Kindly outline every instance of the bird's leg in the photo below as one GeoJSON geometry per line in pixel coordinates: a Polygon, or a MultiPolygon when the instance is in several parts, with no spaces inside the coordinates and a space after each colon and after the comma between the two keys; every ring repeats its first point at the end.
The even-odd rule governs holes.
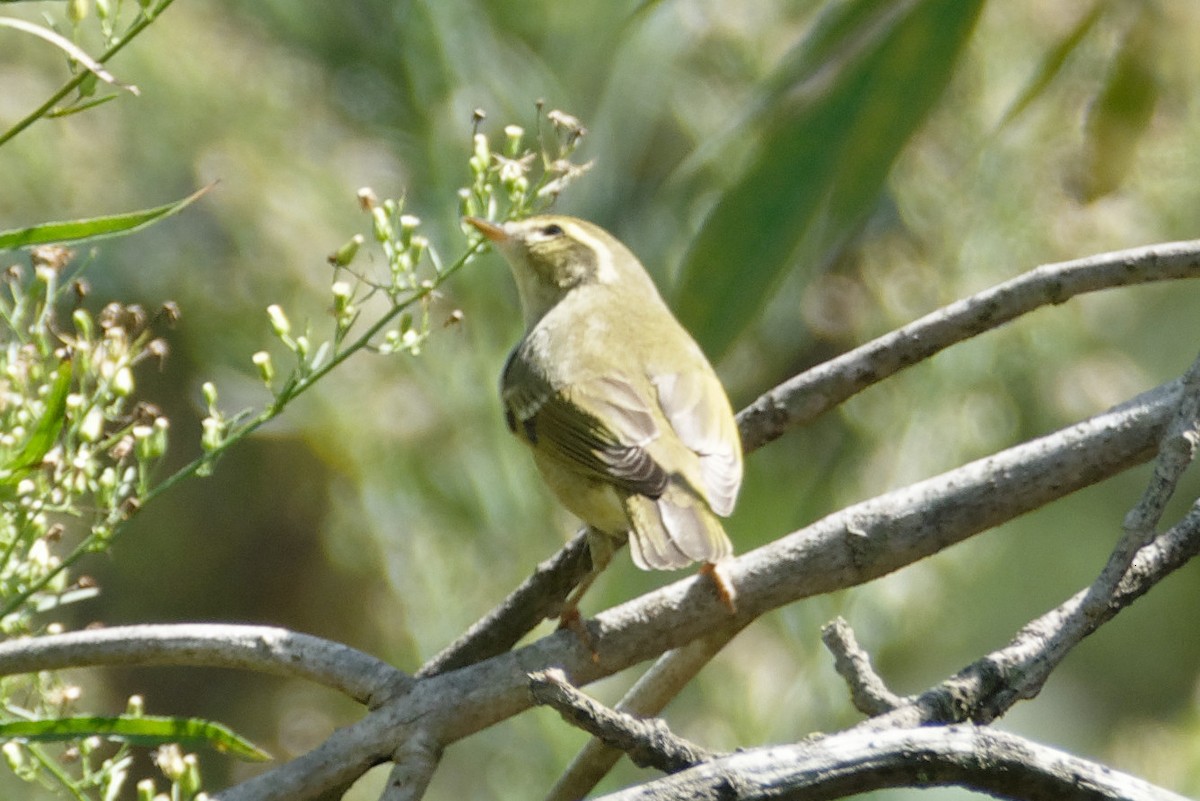
{"type": "Polygon", "coordinates": [[[705,562],[699,572],[711,578],[718,598],[727,609],[731,615],[737,613],[736,600],[736,590],[730,580],[721,570],[721,563],[705,562]]]}
{"type": "Polygon", "coordinates": [[[599,656],[592,639],[583,623],[578,607],[581,598],[611,561],[617,545],[609,535],[589,525],[588,530],[588,542],[592,566],[591,570],[567,597],[559,617],[559,628],[573,631],[583,644],[590,652],[594,661],[599,662],[599,656]]]}

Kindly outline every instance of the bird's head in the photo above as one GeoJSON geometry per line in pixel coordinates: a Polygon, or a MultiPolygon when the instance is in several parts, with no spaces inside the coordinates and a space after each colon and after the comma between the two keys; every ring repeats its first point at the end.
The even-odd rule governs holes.
{"type": "Polygon", "coordinates": [[[517,284],[528,328],[571,291],[579,287],[597,284],[615,286],[629,284],[640,292],[650,283],[637,259],[626,247],[600,227],[581,219],[560,215],[541,215],[519,221],[496,224],[471,216],[464,220],[480,231],[497,249],[509,264],[517,284]]]}

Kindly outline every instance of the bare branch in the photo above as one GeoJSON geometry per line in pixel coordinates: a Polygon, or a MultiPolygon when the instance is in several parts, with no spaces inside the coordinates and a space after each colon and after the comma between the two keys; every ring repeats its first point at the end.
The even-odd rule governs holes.
{"type": "Polygon", "coordinates": [[[669,798],[720,801],[822,801],[890,787],[958,786],[1001,797],[1045,801],[1183,801],[1183,797],[1126,774],[1005,732],[967,725],[881,731],[854,730],[799,744],[751,749],[724,756],[686,771],[603,797],[602,801],[644,801],[669,798]]]}
{"type": "Polygon", "coordinates": [[[1006,647],[974,663],[956,676],[944,687],[923,695],[919,703],[924,706],[937,699],[939,708],[951,707],[967,711],[970,718],[978,722],[987,722],[1001,715],[1018,700],[1036,695],[1052,671],[1073,647],[1172,572],[1200,553],[1200,502],[1180,523],[1138,551],[1128,572],[1109,603],[1097,610],[1088,603],[1092,588],[1082,590],[1060,606],[1026,625],[1006,647]]]}
{"type": "Polygon", "coordinates": [[[1026,625],[1006,647],[975,662],[943,686],[923,695],[924,702],[950,703],[951,717],[940,720],[988,722],[1005,713],[1017,700],[1034,697],[1072,648],[1165,577],[1200,552],[1200,501],[1177,526],[1155,539],[1154,531],[1181,475],[1195,456],[1200,422],[1200,359],[1195,361],[1184,378],[1180,395],[1156,458],[1155,469],[1144,494],[1125,520],[1125,532],[1095,582],[1058,607],[1026,625]]]}
{"type": "Polygon", "coordinates": [[[869,581],[1150,457],[1179,399],[1180,384],[1174,381],[1096,417],[901,490],[855,505],[728,563],[729,575],[740,593],[738,615],[730,616],[705,579],[688,578],[602,613],[587,624],[600,661],[571,632],[559,631],[528,645],[470,666],[417,681],[409,692],[357,722],[338,731],[315,750],[218,796],[225,801],[312,798],[316,789],[339,785],[387,757],[417,722],[444,746],[522,711],[530,705],[527,674],[559,665],[578,686],[607,676],[712,632],[715,620],[737,626],[796,599],[869,581]]]}
{"type": "MultiPolygon", "coordinates": [[[[743,627],[741,623],[718,628],[707,635],[663,655],[638,680],[615,707],[617,711],[644,717],[658,716],[666,706],[695,676],[743,627]]],[[[624,753],[594,737],[583,747],[547,794],[546,801],[573,801],[585,797],[611,769],[624,753]]]]}
{"type": "Polygon", "coordinates": [[[788,380],[758,398],[738,415],[745,451],[751,451],[775,439],[788,430],[811,421],[862,390],[957,343],[1000,326],[1042,306],[1062,303],[1077,295],[1108,288],[1184,278],[1200,278],[1200,240],[1162,244],[1102,254],[1071,261],[1040,266],[1013,279],[945,307],[788,380]]]}
{"type": "MultiPolygon", "coordinates": [[[[1011,280],[943,308],[801,374],[768,391],[738,415],[744,450],[747,454],[794,428],[818,417],[869,386],[952,345],[1006,323],[1041,306],[1062,303],[1079,294],[1126,285],[1200,277],[1200,240],[1169,243],[1103,254],[1067,262],[1040,266],[1011,280]]],[[[580,535],[541,565],[525,583],[448,648],[429,661],[416,675],[424,677],[471,664],[506,651],[556,609],[591,567],[584,536],[580,535]]]]}
{"type": "Polygon", "coordinates": [[[18,639],[0,643],[0,675],[99,665],[132,665],[139,666],[176,665],[237,668],[309,680],[336,690],[373,708],[405,691],[413,679],[387,663],[342,644],[280,628],[226,624],[145,624],[18,639]]]}
{"type": "Polygon", "coordinates": [[[1200,358],[1198,358],[1184,376],[1181,397],[1170,425],[1159,446],[1153,474],[1142,497],[1126,517],[1124,524],[1124,535],[1111,555],[1100,577],[1094,584],[1088,607],[1095,612],[1108,602],[1128,570],[1138,550],[1153,539],[1156,528],[1181,476],[1194,459],[1200,434],[1200,358]]]}
{"type": "Polygon", "coordinates": [[[837,672],[848,683],[855,708],[869,716],[874,716],[897,709],[908,700],[891,692],[871,666],[869,656],[859,645],[849,624],[843,618],[839,617],[822,628],[822,640],[833,655],[837,672]]]}
{"type": "Polygon", "coordinates": [[[536,704],[549,705],[558,711],[566,721],[592,734],[610,746],[626,753],[635,764],[641,767],[651,767],[666,773],[674,773],[712,758],[711,752],[671,733],[664,722],[656,718],[643,719],[611,709],[571,686],[562,670],[552,669],[529,675],[530,692],[536,704]]]}
{"type": "Polygon", "coordinates": [[[586,529],[582,529],[574,538],[549,559],[539,564],[533,573],[498,606],[473,625],[457,640],[429,661],[418,671],[417,676],[423,678],[466,666],[507,651],[543,620],[558,613],[570,592],[591,570],[591,558],[587,543],[586,529]]]}
{"type": "Polygon", "coordinates": [[[438,743],[423,730],[418,730],[396,751],[393,757],[394,766],[390,774],[380,801],[419,801],[423,796],[441,759],[442,752],[438,743]]]}

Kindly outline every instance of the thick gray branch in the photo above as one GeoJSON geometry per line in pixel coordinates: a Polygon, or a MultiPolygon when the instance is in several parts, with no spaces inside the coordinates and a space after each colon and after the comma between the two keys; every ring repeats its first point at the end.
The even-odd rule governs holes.
{"type": "Polygon", "coordinates": [[[658,801],[671,798],[699,801],[822,801],[890,787],[959,786],[1002,797],[1041,801],[1184,801],[1182,797],[1110,768],[1004,732],[966,725],[880,731],[851,731],[800,744],[746,750],[707,762],[694,768],[604,797],[601,801],[658,801]]]}
{"type": "Polygon", "coordinates": [[[413,681],[401,671],[382,661],[339,643],[274,627],[223,624],[144,624],[11,640],[0,644],[0,675],[99,665],[121,665],[138,666],[175,665],[236,668],[310,680],[331,688],[372,707],[404,691],[413,681]]]}
{"type": "MultiPolygon", "coordinates": [[[[744,448],[747,454],[794,428],[818,417],[864,389],[952,345],[999,326],[1040,307],[1063,302],[1079,294],[1121,286],[1165,280],[1200,277],[1200,241],[1185,241],[1119,251],[1067,262],[1040,266],[1011,280],[939,310],[790,379],[761,396],[737,416],[744,448]]],[[[469,665],[508,650],[547,616],[554,614],[568,594],[590,569],[585,537],[578,535],[560,552],[539,565],[533,576],[454,643],[419,670],[422,677],[469,665]]]]}
{"type": "Polygon", "coordinates": [[[1151,457],[1179,400],[1179,382],[1173,382],[1106,413],[904,489],[852,506],[728,563],[728,575],[739,591],[738,614],[730,617],[705,578],[690,577],[602,613],[588,624],[600,661],[571,632],[557,632],[531,644],[471,666],[418,681],[409,693],[336,733],[314,751],[218,796],[226,801],[306,798],[314,787],[336,786],[390,755],[418,724],[444,746],[528,708],[527,674],[558,665],[576,686],[589,683],[710,633],[716,620],[738,625],[797,599],[867,582],[1151,457]]]}

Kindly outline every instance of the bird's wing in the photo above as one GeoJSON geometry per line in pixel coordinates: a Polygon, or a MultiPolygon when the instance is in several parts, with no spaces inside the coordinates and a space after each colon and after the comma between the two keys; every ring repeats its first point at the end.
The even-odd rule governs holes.
{"type": "Polygon", "coordinates": [[[739,432],[721,383],[710,370],[690,370],[685,372],[666,372],[655,375],[651,380],[657,392],[659,405],[678,438],[698,457],[699,465],[698,485],[712,510],[723,517],[732,513],[742,478],[742,457],[739,432]]]}
{"type": "Polygon", "coordinates": [[[574,470],[627,491],[657,498],[664,492],[669,476],[644,447],[661,434],[645,395],[620,378],[602,376],[557,390],[518,356],[514,355],[506,366],[502,380],[502,396],[510,429],[525,439],[536,449],[574,470]]]}

